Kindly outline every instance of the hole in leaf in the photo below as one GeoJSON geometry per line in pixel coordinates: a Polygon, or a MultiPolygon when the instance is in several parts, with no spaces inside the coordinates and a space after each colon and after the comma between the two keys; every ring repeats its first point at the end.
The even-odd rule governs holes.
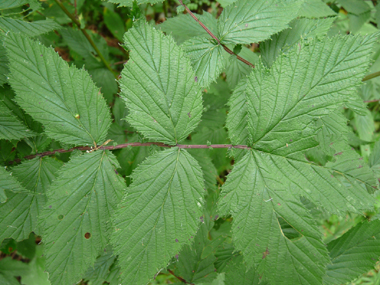
{"type": "Polygon", "coordinates": [[[86,239],[90,239],[91,238],[91,234],[88,232],[86,233],[84,234],[86,235],[84,235],[86,239]]]}
{"type": "Polygon", "coordinates": [[[59,215],[58,218],[60,220],[62,220],[64,217],[64,215],[59,215]]]}
{"type": "Polygon", "coordinates": [[[278,220],[281,227],[282,231],[286,238],[287,238],[292,241],[294,241],[298,240],[304,236],[301,234],[289,224],[282,218],[278,216],[278,220]]]}

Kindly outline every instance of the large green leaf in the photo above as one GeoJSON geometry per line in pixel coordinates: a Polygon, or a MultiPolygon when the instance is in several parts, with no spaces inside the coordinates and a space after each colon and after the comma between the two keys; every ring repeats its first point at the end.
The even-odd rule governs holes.
{"type": "Polygon", "coordinates": [[[46,246],[46,267],[49,273],[52,284],[72,284],[79,281],[88,268],[93,265],[101,250],[108,244],[111,231],[110,217],[125,192],[125,185],[123,179],[115,173],[119,166],[114,155],[108,151],[97,151],[74,157],[61,169],[59,176],[52,185],[48,193],[48,200],[42,218],[45,224],[45,233],[44,242],[46,246]]]}
{"type": "Polygon", "coordinates": [[[260,275],[256,271],[256,270],[252,268],[247,270],[246,266],[244,263],[243,258],[240,254],[240,256],[233,257],[231,261],[229,262],[224,270],[225,272],[225,280],[226,284],[230,284],[251,285],[256,285],[260,284],[264,285],[267,284],[266,282],[261,280],[260,275]]]}
{"type": "Polygon", "coordinates": [[[176,44],[170,36],[165,35],[140,19],[125,35],[125,43],[131,51],[130,59],[123,69],[120,82],[121,88],[121,95],[125,100],[130,112],[127,118],[130,124],[145,136],[150,139],[174,145],[185,139],[197,125],[200,120],[202,109],[201,87],[197,84],[197,79],[185,54],[176,44]]]}
{"type": "Polygon", "coordinates": [[[304,159],[304,151],[318,146],[315,137],[319,130],[318,120],[333,112],[353,94],[365,73],[369,62],[369,53],[377,37],[372,35],[365,37],[342,36],[306,45],[298,45],[286,54],[279,57],[270,71],[258,65],[250,76],[239,84],[230,102],[231,107],[227,124],[232,142],[248,144],[253,146],[235,166],[223,188],[219,207],[222,214],[233,214],[234,245],[242,251],[248,267],[253,267],[271,283],[298,284],[301,277],[303,284],[321,284],[325,269],[329,259],[321,239],[321,235],[308,211],[300,201],[301,197],[307,198],[318,207],[322,207],[332,213],[342,213],[348,211],[359,213],[373,208],[376,199],[367,193],[368,188],[376,187],[376,182],[369,168],[365,166],[355,152],[344,145],[337,147],[336,161],[320,167],[304,159]],[[291,239],[286,237],[281,225],[284,221],[299,234],[299,238],[291,239]]]}
{"type": "Polygon", "coordinates": [[[91,145],[104,143],[111,120],[108,108],[98,89],[92,81],[86,71],[71,67],[51,48],[47,48],[40,44],[23,36],[9,33],[5,42],[11,69],[10,82],[17,95],[16,100],[19,105],[37,121],[45,125],[45,133],[50,137],[65,143],[80,145],[91,145]]]}
{"type": "MultiPolygon", "coordinates": [[[[277,284],[286,280],[286,284],[298,284],[299,277],[303,279],[305,284],[321,284],[325,267],[329,261],[327,252],[322,240],[322,235],[309,214],[297,197],[301,195],[329,196],[336,199],[341,197],[341,193],[333,194],[339,189],[337,181],[333,190],[329,185],[333,182],[328,171],[311,168],[305,169],[307,164],[294,161],[287,161],[283,158],[272,156],[259,152],[249,151],[235,166],[229,176],[221,194],[220,209],[222,214],[231,213],[234,220],[232,229],[233,231],[234,245],[243,252],[244,258],[249,268],[256,268],[259,274],[273,284],[277,284]],[[302,236],[297,240],[291,240],[285,237],[279,224],[279,218],[283,219],[302,236]],[[320,176],[329,176],[325,179],[319,179],[320,184],[316,186],[314,181],[320,176]],[[295,181],[296,177],[301,180],[295,181]],[[320,188],[326,191],[321,192],[320,188]],[[329,187],[328,191],[325,187],[329,187]]],[[[339,207],[347,208],[346,201],[341,201],[339,207]]]]}
{"type": "Polygon", "coordinates": [[[2,1],[0,4],[0,10],[5,9],[9,9],[18,7],[24,5],[29,4],[34,7],[40,5],[39,3],[37,4],[36,0],[9,0],[5,1],[2,1]]]}
{"type": "Polygon", "coordinates": [[[297,19],[293,21],[289,24],[290,28],[283,31],[277,34],[272,36],[271,39],[264,42],[260,44],[260,51],[264,62],[268,67],[272,66],[272,65],[279,55],[285,52],[295,44],[304,40],[308,40],[315,39],[322,36],[326,35],[332,24],[335,18],[329,18],[325,19],[297,19]]]}
{"type": "Polygon", "coordinates": [[[223,44],[228,44],[232,43],[239,44],[248,44],[262,41],[267,39],[272,35],[288,27],[288,23],[293,19],[297,17],[297,13],[303,1],[295,0],[259,0],[255,1],[247,0],[239,0],[225,8],[219,18],[218,23],[219,38],[223,44]]]}
{"type": "Polygon", "coordinates": [[[210,40],[202,37],[197,37],[189,40],[185,42],[182,46],[187,53],[191,60],[198,81],[200,85],[204,87],[208,87],[219,76],[223,69],[225,64],[224,55],[223,56],[224,50],[222,46],[214,43],[210,40]]]}
{"type": "Polygon", "coordinates": [[[356,278],[374,267],[379,258],[380,252],[380,220],[376,220],[371,222],[366,221],[357,225],[351,229],[341,237],[329,243],[327,247],[331,258],[331,264],[327,264],[327,271],[323,280],[325,284],[344,284],[356,278]]]}
{"type": "Polygon", "coordinates": [[[56,178],[58,169],[62,166],[62,163],[49,157],[43,158],[36,158],[25,162],[17,166],[12,169],[12,175],[18,179],[26,190],[16,188],[8,189],[12,191],[6,191],[8,199],[5,203],[0,204],[0,211],[2,214],[0,220],[0,227],[2,230],[0,233],[0,240],[11,237],[17,240],[27,239],[31,231],[40,236],[43,232],[42,226],[39,224],[38,219],[45,205],[46,199],[46,193],[49,188],[52,181],[56,178]]]}
{"type": "Polygon", "coordinates": [[[12,172],[8,172],[4,167],[0,167],[0,179],[1,183],[0,188],[0,203],[2,203],[6,202],[7,198],[5,193],[5,189],[6,190],[14,192],[25,192],[26,190],[20,183],[12,174],[12,172]]]}
{"type": "Polygon", "coordinates": [[[20,33],[24,35],[29,37],[33,37],[39,35],[49,32],[53,30],[57,30],[62,27],[51,19],[45,20],[30,22],[14,19],[4,17],[0,17],[0,29],[6,32],[20,33]]]}
{"type": "Polygon", "coordinates": [[[143,162],[132,174],[132,183],[128,190],[128,194],[123,200],[114,216],[115,231],[111,240],[116,253],[119,257],[123,284],[145,284],[158,272],[165,267],[171,258],[180,251],[183,245],[190,244],[191,236],[195,235],[202,218],[203,197],[205,193],[201,169],[195,159],[184,150],[173,148],[155,154],[143,162]]]}
{"type": "Polygon", "coordinates": [[[0,33],[0,86],[7,82],[7,76],[9,72],[8,66],[8,60],[6,54],[6,50],[4,46],[3,45],[4,34],[1,32],[0,33]]]}
{"type": "Polygon", "coordinates": [[[35,133],[30,130],[14,115],[12,113],[1,100],[0,103],[0,139],[5,139],[10,140],[14,139],[18,140],[23,138],[28,137],[35,135],[35,133]]]}
{"type": "MultiPolygon", "coordinates": [[[[158,26],[160,28],[167,34],[172,35],[178,44],[181,44],[187,40],[194,37],[210,37],[208,33],[203,29],[201,25],[197,22],[188,14],[181,14],[175,17],[170,18],[158,26]]],[[[217,20],[209,13],[204,11],[202,15],[194,13],[195,16],[216,36],[218,31],[217,26],[217,20]]]]}

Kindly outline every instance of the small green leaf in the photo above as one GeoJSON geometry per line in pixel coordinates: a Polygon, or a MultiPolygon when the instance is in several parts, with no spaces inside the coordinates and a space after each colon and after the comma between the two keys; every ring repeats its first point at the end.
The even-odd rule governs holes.
{"type": "Polygon", "coordinates": [[[146,284],[158,272],[167,265],[170,259],[185,245],[191,243],[191,236],[195,235],[202,218],[203,197],[205,193],[201,169],[195,159],[184,150],[173,148],[155,154],[146,159],[132,174],[132,184],[128,189],[128,193],[121,203],[114,217],[114,223],[115,231],[111,240],[114,247],[115,253],[119,255],[119,261],[122,273],[121,280],[123,284],[146,284]]]}
{"type": "Polygon", "coordinates": [[[0,103],[0,139],[5,139],[10,140],[14,139],[19,140],[23,138],[32,136],[36,135],[35,133],[30,130],[14,115],[12,113],[1,100],[0,103]]]}
{"type": "Polygon", "coordinates": [[[316,18],[327,17],[336,15],[336,13],[325,3],[321,0],[305,0],[300,9],[298,15],[300,17],[312,18],[316,18]]]}
{"type": "Polygon", "coordinates": [[[120,15],[119,14],[108,9],[105,9],[104,14],[103,12],[104,22],[107,27],[114,36],[121,42],[122,42],[124,33],[126,32],[125,25],[120,15]]]}
{"type": "Polygon", "coordinates": [[[58,169],[62,166],[63,163],[48,157],[36,158],[32,160],[26,161],[12,169],[12,175],[19,180],[24,188],[14,188],[10,191],[6,191],[8,198],[6,202],[0,205],[0,211],[2,214],[0,221],[0,227],[3,229],[0,233],[0,240],[10,237],[20,241],[28,238],[30,233],[33,232],[37,235],[42,235],[43,231],[42,226],[38,221],[40,215],[46,202],[46,193],[49,188],[52,181],[56,178],[58,169]]]}
{"type": "Polygon", "coordinates": [[[219,44],[215,45],[209,40],[205,38],[201,37],[196,37],[189,40],[182,44],[182,46],[190,58],[196,75],[196,81],[200,83],[198,84],[203,87],[208,87],[219,76],[223,69],[225,65],[224,54],[223,56],[224,51],[223,47],[219,44]]]}
{"type": "MultiPolygon", "coordinates": [[[[175,17],[170,18],[158,26],[160,28],[167,34],[173,36],[177,43],[180,44],[194,37],[210,37],[208,33],[188,14],[181,14],[175,17]]],[[[216,36],[218,31],[217,26],[217,20],[209,13],[204,11],[202,15],[194,13],[195,16],[216,36]]]]}
{"type": "Polygon", "coordinates": [[[260,0],[256,1],[246,0],[240,0],[226,7],[223,11],[218,20],[219,39],[224,44],[245,44],[256,43],[268,39],[271,35],[280,31],[288,27],[288,23],[293,19],[297,17],[297,13],[303,1],[295,0],[260,0]]]}
{"type": "Polygon", "coordinates": [[[4,32],[8,32],[19,33],[25,36],[34,37],[55,30],[61,29],[61,26],[52,20],[45,20],[30,22],[9,18],[4,17],[0,17],[0,29],[4,31],[4,32]]]}
{"type": "Polygon", "coordinates": [[[5,189],[6,190],[14,192],[23,192],[27,191],[20,183],[12,174],[12,172],[8,172],[4,167],[0,167],[0,182],[1,180],[0,189],[0,203],[2,203],[6,202],[7,198],[5,193],[5,189]]]}
{"type": "Polygon", "coordinates": [[[380,252],[380,220],[376,220],[371,222],[365,221],[352,228],[342,236],[335,240],[334,240],[327,245],[331,260],[331,264],[327,264],[327,271],[323,280],[325,284],[344,284],[356,278],[374,267],[379,258],[380,252]]]}

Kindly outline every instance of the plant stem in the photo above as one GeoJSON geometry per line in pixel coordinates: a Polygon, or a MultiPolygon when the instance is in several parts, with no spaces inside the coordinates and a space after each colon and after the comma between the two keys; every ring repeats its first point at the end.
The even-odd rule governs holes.
{"type": "Polygon", "coordinates": [[[363,82],[380,76],[380,71],[373,73],[366,76],[362,79],[363,82]]]}
{"type": "Polygon", "coordinates": [[[181,277],[175,275],[173,271],[169,269],[168,272],[171,274],[183,283],[193,285],[195,284],[191,283],[190,283],[186,281],[186,280],[181,277]]]}
{"type": "Polygon", "coordinates": [[[81,26],[80,22],[75,18],[75,16],[70,13],[67,9],[61,2],[60,0],[55,0],[55,1],[66,15],[75,23],[86,38],[94,49],[101,60],[108,70],[110,70],[116,79],[118,79],[118,77],[114,70],[112,69],[110,65],[106,60],[90,36],[85,29],[82,29],[81,26]]]}
{"type": "Polygon", "coordinates": [[[374,99],[376,100],[372,100],[362,101],[365,103],[372,103],[379,102],[380,100],[380,99],[374,99]]]}
{"type": "Polygon", "coordinates": [[[223,44],[221,44],[220,40],[198,19],[191,11],[183,2],[182,0],[178,0],[182,6],[183,6],[193,19],[199,23],[202,27],[213,39],[217,41],[217,43],[223,47],[225,51],[232,55],[234,55],[238,58],[237,59],[250,66],[254,69],[254,65],[233,52],[228,47],[223,44]]]}
{"type": "MultiPolygon", "coordinates": [[[[251,147],[244,145],[221,144],[207,145],[185,145],[181,144],[173,145],[168,145],[163,143],[155,142],[149,142],[145,143],[127,143],[114,146],[104,146],[97,148],[103,150],[114,150],[131,147],[142,147],[156,145],[156,146],[168,148],[177,147],[181,149],[201,149],[226,148],[247,149],[251,149],[251,147]]],[[[51,151],[44,152],[33,155],[25,156],[24,159],[32,159],[38,157],[42,157],[52,155],[56,153],[64,153],[71,152],[75,150],[88,151],[94,150],[88,146],[85,147],[76,147],[69,149],[59,149],[51,151]]],[[[12,164],[16,163],[21,162],[21,159],[17,159],[8,163],[12,164]]]]}

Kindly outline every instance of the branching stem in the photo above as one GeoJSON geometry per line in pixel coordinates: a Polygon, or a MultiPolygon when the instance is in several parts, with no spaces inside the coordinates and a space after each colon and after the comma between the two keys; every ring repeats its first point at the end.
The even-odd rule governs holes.
{"type": "MultiPolygon", "coordinates": [[[[190,145],[186,144],[168,145],[163,143],[155,142],[140,143],[136,142],[137,143],[127,143],[114,146],[104,146],[96,148],[102,150],[114,150],[131,147],[143,147],[156,145],[157,146],[167,148],[177,147],[183,149],[202,149],[225,148],[247,149],[251,149],[251,147],[244,145],[221,144],[201,145],[190,145]]],[[[44,152],[33,155],[25,156],[24,159],[32,159],[38,157],[42,157],[52,155],[56,153],[64,153],[71,152],[75,150],[86,151],[93,151],[92,147],[87,146],[83,147],[76,147],[69,149],[59,149],[51,151],[44,152]]],[[[12,164],[21,162],[21,159],[17,159],[8,163],[11,165],[12,164]]]]}
{"type": "Polygon", "coordinates": [[[103,55],[98,48],[86,30],[81,28],[81,24],[80,23],[74,15],[72,15],[62,3],[60,0],[55,0],[55,1],[65,14],[75,23],[86,38],[94,49],[101,60],[108,70],[110,70],[116,79],[118,79],[118,77],[114,70],[112,69],[110,65],[106,60],[103,55]]]}
{"type": "Polygon", "coordinates": [[[202,27],[213,39],[217,41],[217,43],[223,47],[225,51],[232,55],[234,55],[238,58],[237,59],[250,66],[254,69],[254,65],[248,61],[236,54],[223,44],[221,44],[220,40],[198,19],[191,11],[183,2],[182,0],[178,0],[180,3],[186,10],[193,19],[199,23],[202,27]]]}

